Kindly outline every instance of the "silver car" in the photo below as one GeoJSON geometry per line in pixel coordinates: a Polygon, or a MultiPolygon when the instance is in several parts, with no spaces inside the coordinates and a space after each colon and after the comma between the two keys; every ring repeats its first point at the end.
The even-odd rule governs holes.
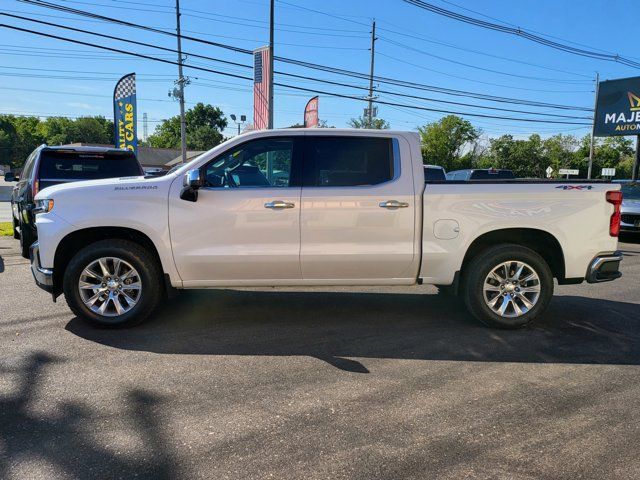
{"type": "Polygon", "coordinates": [[[622,183],[623,201],[621,211],[621,230],[627,232],[640,232],[640,182],[624,181],[622,183]]]}

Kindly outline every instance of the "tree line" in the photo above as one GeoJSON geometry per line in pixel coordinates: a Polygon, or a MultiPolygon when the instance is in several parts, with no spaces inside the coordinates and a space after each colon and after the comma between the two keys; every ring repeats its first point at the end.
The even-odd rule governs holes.
{"type": "MultiPolygon", "coordinates": [[[[114,145],[114,122],[102,116],[90,116],[71,119],[64,117],[52,117],[44,119],[34,116],[0,115],[0,165],[8,165],[13,168],[20,168],[31,152],[40,145],[61,145],[73,143],[82,143],[108,145],[114,145]]],[[[225,140],[222,132],[227,125],[227,121],[219,107],[199,103],[186,112],[187,147],[192,150],[208,150],[225,140]]],[[[175,116],[160,122],[145,143],[139,140],[139,144],[159,148],[180,149],[180,116],[175,116]]]]}
{"type": "Polygon", "coordinates": [[[0,115],[0,163],[16,168],[20,168],[31,152],[41,144],[58,145],[81,142],[87,143],[114,145],[114,123],[102,116],[84,117],[73,119],[62,117],[51,117],[43,120],[35,116],[24,116],[0,115]]]}
{"type": "MultiPolygon", "coordinates": [[[[579,169],[580,177],[585,179],[587,175],[590,146],[590,134],[580,138],[569,134],[557,134],[544,139],[538,134],[532,134],[527,138],[516,138],[512,135],[506,134],[496,138],[486,138],[480,129],[475,127],[468,121],[454,115],[449,115],[437,121],[418,128],[421,139],[423,160],[427,164],[441,165],[447,171],[472,168],[493,168],[513,170],[516,176],[522,178],[546,178],[546,169],[550,166],[554,172],[552,176],[557,177],[561,168],[579,169]]],[[[602,168],[616,168],[616,178],[631,178],[635,151],[632,141],[625,137],[595,138],[592,177],[599,178],[602,168]]]]}
{"type": "MultiPolygon", "coordinates": [[[[557,134],[544,139],[537,133],[521,139],[508,134],[489,139],[469,121],[453,114],[417,128],[421,139],[423,163],[443,166],[447,171],[470,168],[501,168],[513,170],[518,178],[544,178],[547,167],[551,166],[556,177],[560,168],[578,169],[581,177],[586,177],[590,144],[589,135],[579,138],[573,135],[557,134]]],[[[61,117],[46,118],[0,115],[0,163],[19,168],[31,152],[40,144],[57,145],[72,143],[114,144],[113,122],[101,116],[83,117],[72,119],[61,117]]],[[[228,125],[222,109],[207,104],[199,103],[186,112],[187,147],[192,150],[207,150],[226,140],[222,132],[228,125]]],[[[631,140],[625,137],[609,137],[596,140],[594,153],[593,176],[598,177],[602,168],[616,168],[616,178],[630,178],[634,157],[634,148],[631,140]]],[[[153,134],[142,145],[161,148],[180,148],[180,117],[174,116],[158,124],[153,134]]],[[[350,120],[349,125],[354,128],[389,129],[389,123],[381,118],[358,117],[350,120]]],[[[321,126],[328,127],[324,121],[321,126]]]]}

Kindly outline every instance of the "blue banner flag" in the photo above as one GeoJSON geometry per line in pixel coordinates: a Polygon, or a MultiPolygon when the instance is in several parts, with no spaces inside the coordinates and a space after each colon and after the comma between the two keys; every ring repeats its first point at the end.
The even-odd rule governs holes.
{"type": "Polygon", "coordinates": [[[138,152],[137,137],[137,113],[136,94],[135,73],[131,73],[122,77],[115,86],[113,99],[114,105],[114,114],[115,144],[116,148],[127,149],[132,150],[137,156],[138,152]]]}

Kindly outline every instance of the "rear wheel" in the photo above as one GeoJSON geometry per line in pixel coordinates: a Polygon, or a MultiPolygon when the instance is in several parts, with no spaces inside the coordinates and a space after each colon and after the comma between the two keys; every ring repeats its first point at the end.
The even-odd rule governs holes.
{"type": "Polygon", "coordinates": [[[536,252],[527,248],[512,244],[502,244],[490,248],[482,252],[472,260],[466,269],[463,289],[464,301],[469,311],[477,318],[486,324],[501,328],[520,328],[530,323],[546,309],[553,294],[553,275],[546,261],[536,252]]]}
{"type": "Polygon", "coordinates": [[[142,322],[155,308],[161,299],[162,277],[160,267],[152,254],[138,244],[124,240],[103,240],[90,245],[81,250],[72,258],[64,273],[63,288],[66,301],[73,312],[79,317],[95,325],[110,328],[130,326],[142,322]]]}

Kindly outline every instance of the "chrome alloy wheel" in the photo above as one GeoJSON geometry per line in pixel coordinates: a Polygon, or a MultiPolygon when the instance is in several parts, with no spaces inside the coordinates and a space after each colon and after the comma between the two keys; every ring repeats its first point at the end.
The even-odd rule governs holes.
{"type": "Polygon", "coordinates": [[[140,275],[132,265],[122,259],[114,257],[103,257],[91,262],[81,273],[78,284],[80,296],[85,306],[95,313],[104,316],[113,317],[125,314],[133,308],[140,300],[142,284],[140,275]]]}
{"type": "Polygon", "coordinates": [[[535,306],[540,296],[541,288],[540,279],[537,272],[529,265],[521,261],[511,260],[502,263],[493,268],[485,278],[483,286],[483,294],[486,305],[495,313],[502,317],[513,318],[526,314],[535,306]]]}

